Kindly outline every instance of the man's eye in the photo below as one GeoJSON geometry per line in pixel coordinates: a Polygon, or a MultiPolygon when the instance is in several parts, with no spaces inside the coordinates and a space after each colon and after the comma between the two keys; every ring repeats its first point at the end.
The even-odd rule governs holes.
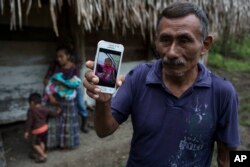
{"type": "Polygon", "coordinates": [[[192,41],[188,38],[184,38],[186,37],[182,38],[179,39],[180,43],[187,43],[192,41]]]}
{"type": "Polygon", "coordinates": [[[171,42],[171,38],[167,37],[161,37],[160,40],[160,42],[167,43],[171,42]]]}

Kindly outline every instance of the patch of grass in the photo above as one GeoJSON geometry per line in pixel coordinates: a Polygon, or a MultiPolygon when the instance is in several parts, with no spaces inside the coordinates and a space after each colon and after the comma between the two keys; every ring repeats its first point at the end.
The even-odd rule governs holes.
{"type": "Polygon", "coordinates": [[[250,57],[250,38],[246,35],[242,38],[244,39],[240,39],[234,40],[232,46],[233,46],[232,50],[233,48],[237,54],[238,53],[239,56],[245,58],[245,59],[249,59],[250,57]]]}
{"type": "Polygon", "coordinates": [[[208,61],[208,65],[212,66],[216,68],[224,69],[228,71],[249,72],[250,70],[250,36],[246,34],[244,36],[231,38],[223,42],[223,40],[217,41],[214,43],[209,53],[208,61]]]}
{"type": "MultiPolygon", "coordinates": [[[[238,81],[246,78],[242,77],[246,75],[240,75],[240,72],[245,72],[245,74],[250,72],[250,37],[246,35],[245,36],[228,40],[224,46],[227,48],[223,48],[222,41],[218,41],[214,44],[209,53],[207,65],[224,71],[231,72],[232,72],[232,79],[234,78],[233,72],[237,72],[236,80],[235,84],[239,84],[238,81]]],[[[240,84],[240,87],[237,88],[240,90],[239,93],[240,103],[239,108],[239,121],[240,125],[250,127],[250,117],[249,113],[250,109],[250,97],[248,91],[250,89],[244,89],[245,84],[240,84]]]]}
{"type": "Polygon", "coordinates": [[[222,55],[218,53],[209,53],[208,58],[208,62],[207,62],[209,66],[212,66],[218,68],[223,68],[224,66],[224,59],[222,55]]]}
{"type": "Polygon", "coordinates": [[[228,71],[248,72],[250,72],[250,61],[241,60],[230,58],[226,58],[221,55],[222,54],[216,53],[210,53],[208,57],[208,65],[213,67],[218,68],[224,69],[228,71]]]}
{"type": "Polygon", "coordinates": [[[225,40],[222,39],[215,42],[210,50],[213,53],[218,53],[222,55],[223,57],[232,58],[239,60],[250,60],[250,36],[247,34],[237,37],[229,38],[225,40]]]}

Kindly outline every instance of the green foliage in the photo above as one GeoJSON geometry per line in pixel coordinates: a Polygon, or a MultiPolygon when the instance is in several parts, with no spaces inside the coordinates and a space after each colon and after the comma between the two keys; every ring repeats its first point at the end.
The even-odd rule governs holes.
{"type": "MultiPolygon", "coordinates": [[[[244,37],[245,38],[235,40],[227,41],[225,46],[225,43],[223,47],[224,50],[226,47],[226,52],[221,50],[221,43],[219,42],[215,43],[209,53],[208,58],[208,66],[210,66],[228,71],[232,72],[236,71],[237,72],[250,72],[250,38],[244,37]]],[[[248,93],[243,90],[239,91],[240,100],[239,111],[239,123],[243,126],[249,126],[250,128],[250,117],[249,113],[250,109],[250,97],[248,93]]]]}
{"type": "Polygon", "coordinates": [[[208,65],[211,66],[218,68],[223,68],[224,66],[224,59],[222,55],[218,53],[209,53],[208,58],[208,65]]]}
{"type": "Polygon", "coordinates": [[[213,67],[218,68],[224,69],[228,71],[238,71],[240,72],[247,71],[245,72],[249,71],[250,73],[250,61],[245,61],[232,58],[226,58],[221,55],[222,54],[214,53],[210,53],[208,59],[208,65],[213,67]]]}
{"type": "Polygon", "coordinates": [[[250,36],[248,35],[244,35],[244,36],[236,38],[232,38],[226,37],[226,39],[222,39],[214,43],[210,51],[213,53],[219,53],[223,55],[223,57],[228,57],[238,59],[250,59],[250,36]]]}
{"type": "Polygon", "coordinates": [[[213,46],[209,54],[208,61],[208,65],[213,67],[220,68],[230,71],[241,71],[239,72],[246,71],[250,71],[250,38],[246,34],[243,38],[233,39],[229,40],[231,41],[226,41],[226,44],[221,41],[217,41],[213,46]]]}
{"type": "Polygon", "coordinates": [[[232,49],[235,49],[235,52],[238,53],[239,57],[242,57],[244,59],[249,59],[250,57],[250,37],[243,37],[243,39],[242,40],[238,39],[239,40],[234,40],[233,47],[232,49]]]}

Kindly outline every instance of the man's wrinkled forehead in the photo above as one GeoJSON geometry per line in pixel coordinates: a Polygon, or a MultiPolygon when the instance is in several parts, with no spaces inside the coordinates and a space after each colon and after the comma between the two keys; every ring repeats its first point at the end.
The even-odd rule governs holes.
{"type": "Polygon", "coordinates": [[[195,15],[191,14],[186,16],[178,18],[171,18],[171,19],[163,17],[160,21],[157,28],[156,33],[158,36],[160,32],[161,33],[165,33],[163,32],[166,31],[170,30],[175,32],[176,33],[180,32],[181,33],[188,33],[190,29],[191,30],[194,32],[197,31],[202,35],[202,26],[200,21],[195,15]]]}

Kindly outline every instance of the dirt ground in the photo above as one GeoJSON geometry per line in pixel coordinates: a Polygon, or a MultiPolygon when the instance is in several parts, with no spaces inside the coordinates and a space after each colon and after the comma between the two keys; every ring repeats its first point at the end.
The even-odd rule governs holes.
{"type": "MultiPolygon", "coordinates": [[[[29,148],[26,142],[23,140],[22,136],[23,130],[22,132],[23,123],[12,125],[2,134],[5,150],[5,154],[8,167],[57,167],[57,166],[64,167],[76,167],[80,166],[87,167],[120,167],[124,166],[127,159],[129,150],[132,133],[132,128],[130,119],[127,122],[120,126],[120,128],[112,135],[106,138],[102,139],[98,138],[93,129],[87,134],[81,133],[81,144],[79,148],[69,151],[55,150],[48,152],[48,161],[44,164],[35,164],[28,156],[29,148]]],[[[241,100],[245,103],[250,102],[249,92],[250,92],[250,73],[237,73],[235,72],[231,73],[223,71],[217,70],[211,70],[232,81],[237,90],[241,100]]],[[[241,144],[240,150],[250,150],[250,126],[240,126],[241,138],[241,144]]],[[[244,111],[247,118],[249,118],[250,114],[250,111],[244,111]]],[[[212,166],[216,166],[214,161],[212,166]]]]}
{"type": "Polygon", "coordinates": [[[93,129],[87,134],[81,133],[80,139],[82,144],[77,148],[72,150],[50,150],[48,153],[48,159],[46,163],[40,164],[36,164],[33,160],[28,157],[29,147],[28,143],[23,139],[23,123],[18,124],[14,125],[2,134],[4,143],[5,151],[5,155],[7,163],[7,167],[37,167],[35,166],[44,167],[77,167],[81,166],[86,167],[117,167],[124,166],[128,156],[129,146],[132,134],[132,128],[129,120],[123,125],[121,125],[116,133],[108,137],[102,139],[98,138],[93,129]]]}

